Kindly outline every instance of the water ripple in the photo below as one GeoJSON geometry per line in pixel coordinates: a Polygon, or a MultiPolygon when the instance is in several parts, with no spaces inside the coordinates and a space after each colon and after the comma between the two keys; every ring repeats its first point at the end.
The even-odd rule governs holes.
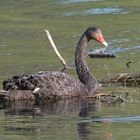
{"type": "Polygon", "coordinates": [[[104,1],[102,0],[68,0],[62,3],[67,4],[74,3],[87,2],[91,2],[104,1]]]}
{"type": "Polygon", "coordinates": [[[94,118],[92,119],[93,118],[90,119],[85,120],[87,119],[83,120],[82,119],[82,123],[96,122],[106,122],[110,123],[115,122],[140,122],[140,116],[127,116],[125,117],[107,117],[101,118],[103,117],[99,118],[94,118]]]}
{"type": "Polygon", "coordinates": [[[130,13],[130,12],[124,9],[117,6],[113,7],[101,8],[94,8],[86,10],[81,11],[81,10],[76,11],[72,11],[64,14],[64,16],[69,16],[82,15],[86,15],[101,14],[126,14],[130,13]]]}
{"type": "Polygon", "coordinates": [[[108,52],[116,53],[128,51],[129,50],[140,49],[140,46],[132,46],[134,47],[124,48],[119,48],[121,47],[114,49],[110,48],[112,49],[108,49],[108,52]]]}
{"type": "Polygon", "coordinates": [[[0,47],[7,47],[9,45],[1,44],[0,43],[0,47]]]}

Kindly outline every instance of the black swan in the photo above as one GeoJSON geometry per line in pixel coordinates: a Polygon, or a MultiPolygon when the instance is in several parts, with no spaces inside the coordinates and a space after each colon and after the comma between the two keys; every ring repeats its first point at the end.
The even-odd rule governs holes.
{"type": "Polygon", "coordinates": [[[79,96],[83,96],[94,95],[96,91],[100,86],[97,81],[95,77],[93,76],[88,67],[85,60],[85,50],[87,47],[88,42],[92,39],[97,41],[107,47],[109,45],[105,41],[102,34],[100,29],[95,27],[90,27],[85,31],[80,39],[76,48],[75,59],[76,70],[80,81],[75,79],[69,75],[65,73],[59,72],[52,72],[48,71],[35,74],[31,75],[18,76],[14,76],[12,79],[6,80],[3,82],[3,86],[4,92],[0,92],[0,99],[15,100],[22,100],[20,99],[26,100],[35,98],[41,99],[45,99],[57,97],[66,97],[79,96]]]}

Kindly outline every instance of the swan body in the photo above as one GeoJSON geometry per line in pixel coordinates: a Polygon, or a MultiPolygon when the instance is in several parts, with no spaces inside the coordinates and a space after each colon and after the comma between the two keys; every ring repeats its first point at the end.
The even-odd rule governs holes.
{"type": "Polygon", "coordinates": [[[49,71],[36,74],[29,76],[18,77],[14,77],[14,80],[10,80],[10,82],[6,82],[6,80],[3,84],[3,89],[6,90],[32,90],[32,93],[36,96],[34,97],[39,97],[44,98],[54,96],[65,96],[69,97],[74,96],[83,96],[94,95],[96,91],[100,86],[95,78],[90,71],[89,68],[86,63],[85,58],[85,49],[87,48],[88,42],[92,39],[97,41],[106,46],[107,46],[107,44],[104,40],[103,36],[99,28],[94,27],[90,27],[92,28],[89,28],[85,31],[80,39],[76,48],[75,57],[75,62],[77,74],[78,74],[79,80],[77,80],[65,73],[59,72],[49,72],[49,71]],[[10,89],[8,84],[12,81],[11,87],[10,89]]]}
{"type": "Polygon", "coordinates": [[[35,78],[38,79],[39,83],[38,81],[39,85],[37,87],[41,88],[36,92],[34,93],[37,93],[38,91],[42,93],[47,93],[47,97],[48,96],[56,95],[59,96],[68,96],[66,97],[73,96],[78,96],[83,94],[81,93],[88,94],[88,91],[85,85],[78,80],[75,79],[69,75],[65,73],[59,72],[55,71],[57,72],[45,72],[41,74],[35,75],[35,78]]]}

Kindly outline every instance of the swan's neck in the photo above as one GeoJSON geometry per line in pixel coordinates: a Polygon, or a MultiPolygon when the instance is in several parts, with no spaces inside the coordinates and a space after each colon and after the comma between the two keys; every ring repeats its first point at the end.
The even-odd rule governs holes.
{"type": "Polygon", "coordinates": [[[92,93],[94,92],[98,84],[97,80],[96,79],[92,74],[89,69],[89,68],[86,63],[85,58],[85,54],[86,54],[85,50],[87,47],[87,45],[90,39],[88,39],[88,38],[85,33],[84,33],[79,41],[79,42],[77,46],[75,56],[75,60],[76,70],[79,78],[82,83],[85,84],[88,89],[89,92],[92,93]]]}

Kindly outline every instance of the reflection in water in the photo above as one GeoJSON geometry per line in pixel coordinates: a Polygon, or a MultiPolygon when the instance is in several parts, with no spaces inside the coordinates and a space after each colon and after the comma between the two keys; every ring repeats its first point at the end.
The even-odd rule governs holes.
{"type": "Polygon", "coordinates": [[[4,107],[4,111],[5,115],[30,115],[34,114],[34,106],[33,108],[34,102],[30,101],[17,101],[12,103],[7,103],[4,107]]]}
{"type": "Polygon", "coordinates": [[[79,136],[81,139],[90,140],[90,139],[89,135],[91,134],[90,128],[89,130],[88,126],[90,124],[86,123],[79,123],[78,126],[77,131],[79,132],[79,136]]]}
{"type": "Polygon", "coordinates": [[[101,117],[96,115],[96,114],[98,110],[98,108],[97,104],[93,103],[92,104],[88,104],[88,107],[84,106],[83,107],[80,111],[79,116],[82,117],[80,122],[77,123],[77,130],[79,134],[79,138],[82,139],[86,140],[90,140],[92,139],[97,140],[101,137],[102,137],[106,140],[108,140],[112,138],[112,133],[107,129],[108,125],[111,123],[107,120],[105,120],[99,123],[102,123],[102,127],[103,125],[105,129],[106,127],[106,129],[103,130],[101,134],[97,134],[97,129],[103,129],[98,127],[100,126],[96,126],[94,121],[91,120],[101,119],[99,118],[101,117]],[[90,114],[89,116],[89,113],[92,112],[92,117],[89,118],[90,114]],[[87,119],[88,118],[89,121],[86,121],[87,119]],[[92,125],[92,129],[91,127],[92,125]]]}
{"type": "MultiPolygon", "coordinates": [[[[90,125],[88,124],[90,123],[86,122],[81,123],[83,122],[76,124],[78,125],[77,130],[79,134],[80,139],[90,140],[90,137],[89,137],[91,133],[91,131],[88,126],[90,125]]],[[[97,109],[97,104],[93,102],[92,103],[88,103],[87,106],[85,102],[83,105],[83,106],[80,111],[79,116],[85,118],[83,117],[88,117],[89,114],[87,113],[93,112],[97,112],[98,107],[97,109]]]]}
{"type": "Polygon", "coordinates": [[[98,107],[98,103],[100,102],[94,99],[88,99],[74,98],[70,98],[72,99],[57,100],[53,101],[49,101],[43,104],[39,105],[34,105],[34,102],[30,101],[19,101],[11,103],[8,104],[4,106],[4,109],[5,115],[31,115],[35,117],[35,116],[41,114],[39,115],[52,114],[68,114],[76,112],[76,113],[79,112],[79,116],[82,117],[83,117],[87,116],[89,112],[97,111],[98,107]]]}
{"type": "MultiPolygon", "coordinates": [[[[38,122],[34,122],[34,119],[42,117],[42,118],[49,115],[60,116],[63,114],[64,115],[68,115],[74,113],[78,113],[80,117],[86,117],[88,116],[90,112],[97,112],[98,110],[98,101],[90,99],[89,99],[74,98],[70,99],[55,101],[51,101],[45,104],[43,104],[39,106],[33,104],[33,102],[23,102],[23,101],[11,103],[7,104],[7,106],[5,106],[4,110],[1,110],[4,112],[6,120],[7,123],[4,125],[4,129],[6,133],[6,135],[8,135],[12,133],[18,135],[30,135],[34,134],[35,135],[39,133],[39,134],[47,131],[48,133],[51,129],[51,133],[52,133],[52,129],[56,134],[57,128],[57,127],[61,127],[62,130],[67,128],[68,129],[65,122],[61,121],[58,124],[58,121],[55,125],[52,121],[50,126],[43,126],[42,128],[41,124],[35,125],[38,122]],[[27,119],[28,120],[24,119],[23,120],[17,119],[16,122],[18,124],[12,125],[10,124],[10,120],[13,122],[14,119],[11,118],[17,116],[15,117],[22,116],[30,116],[32,117],[32,121],[27,119]],[[33,126],[29,124],[33,122],[33,126]],[[28,124],[27,126],[23,124],[28,124]]],[[[83,138],[88,138],[89,134],[90,136],[91,131],[92,130],[88,129],[88,123],[78,123],[77,131],[79,135],[80,139],[83,138]]],[[[45,119],[45,123],[47,121],[49,121],[45,119]]]]}
{"type": "Polygon", "coordinates": [[[16,134],[28,135],[35,134],[36,134],[36,132],[40,129],[38,127],[34,127],[36,128],[32,127],[31,128],[25,127],[26,128],[22,127],[9,126],[5,126],[5,130],[7,133],[5,134],[9,134],[9,132],[16,132],[16,134]]]}
{"type": "Polygon", "coordinates": [[[3,112],[4,120],[4,124],[0,127],[2,131],[7,136],[13,135],[20,136],[29,137],[31,137],[27,139],[41,139],[45,138],[51,140],[57,138],[57,140],[62,139],[60,140],[67,139],[82,139],[89,140],[93,139],[96,140],[101,139],[108,140],[112,139],[114,134],[111,127],[119,123],[118,127],[124,129],[124,124],[128,125],[127,124],[131,122],[136,123],[140,122],[140,116],[110,116],[112,115],[107,116],[100,114],[99,113],[100,102],[96,100],[88,99],[73,98],[73,99],[62,100],[56,101],[51,101],[45,104],[39,105],[41,106],[36,105],[32,102],[16,102],[8,104],[5,107],[1,112],[3,112]],[[75,138],[71,138],[72,135],[75,138]],[[37,138],[35,137],[40,136],[37,138]]]}
{"type": "MultiPolygon", "coordinates": [[[[137,129],[139,128],[140,116],[138,115],[134,116],[130,116],[114,117],[102,117],[90,119],[86,119],[82,120],[81,121],[78,125],[78,129],[79,135],[81,138],[82,139],[90,140],[91,138],[97,140],[99,139],[110,140],[114,137],[113,136],[112,130],[109,128],[112,126],[119,127],[120,131],[120,135],[126,135],[126,137],[130,135],[129,132],[130,131],[131,133],[131,130],[133,135],[134,131],[134,128],[137,131],[138,131],[137,129]],[[123,130],[126,129],[126,130],[123,134],[123,130]],[[99,130],[100,128],[100,132],[99,130]]],[[[136,132],[134,132],[137,134],[140,132],[136,132]]],[[[140,137],[138,136],[137,136],[138,138],[140,137]]],[[[118,129],[117,127],[116,130],[118,129]]],[[[113,132],[115,133],[117,132],[113,132]]],[[[117,134],[114,134],[115,135],[117,134]]]]}
{"type": "Polygon", "coordinates": [[[100,140],[98,139],[110,140],[112,138],[112,134],[108,128],[109,124],[103,123],[103,121],[101,126],[97,126],[93,124],[89,123],[79,123],[78,126],[78,130],[80,139],[89,140],[100,140]],[[101,132],[99,133],[98,129],[99,130],[100,128],[101,132]]]}

